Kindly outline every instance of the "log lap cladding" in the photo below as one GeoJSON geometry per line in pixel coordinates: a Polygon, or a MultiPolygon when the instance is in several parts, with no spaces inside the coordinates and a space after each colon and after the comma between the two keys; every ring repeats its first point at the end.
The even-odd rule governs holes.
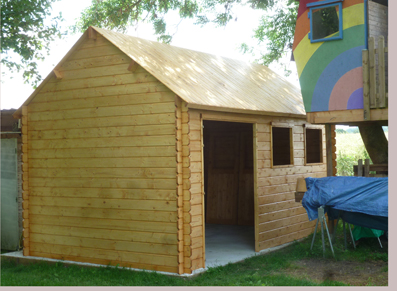
{"type": "Polygon", "coordinates": [[[205,267],[205,222],[255,226],[255,251],[283,244],[308,235],[313,229],[313,223],[309,222],[302,206],[294,201],[296,178],[326,176],[324,129],[313,146],[321,157],[319,164],[305,160],[305,134],[306,118],[299,90],[265,67],[179,48],[128,36],[91,26],[69,52],[14,115],[22,122],[24,255],[121,266],[183,274],[205,267]],[[281,140],[271,128],[287,128],[288,134],[280,155],[288,151],[288,163],[274,156],[272,142],[281,140]],[[273,164],[274,159],[281,160],[281,165],[273,164]]]}

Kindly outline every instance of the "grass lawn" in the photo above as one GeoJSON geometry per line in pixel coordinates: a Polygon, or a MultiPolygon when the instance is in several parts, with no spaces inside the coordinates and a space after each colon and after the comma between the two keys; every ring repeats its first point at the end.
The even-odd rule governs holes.
{"type": "Polygon", "coordinates": [[[274,252],[247,259],[242,262],[215,268],[211,268],[207,271],[194,277],[183,278],[156,273],[132,271],[121,268],[104,267],[100,268],[65,265],[61,263],[51,264],[45,262],[23,265],[3,259],[1,263],[1,285],[6,286],[327,286],[370,285],[387,285],[387,277],[388,271],[387,264],[388,258],[387,243],[382,250],[375,238],[363,239],[355,250],[350,242],[347,252],[343,250],[343,245],[342,231],[338,231],[338,236],[334,246],[336,258],[334,259],[327,243],[325,258],[323,258],[323,254],[320,234],[317,235],[313,250],[310,250],[311,236],[306,239],[274,252]],[[350,277],[362,280],[353,282],[350,277]],[[342,273],[347,273],[346,280],[342,273]],[[344,272],[338,272],[345,267],[344,272]]]}

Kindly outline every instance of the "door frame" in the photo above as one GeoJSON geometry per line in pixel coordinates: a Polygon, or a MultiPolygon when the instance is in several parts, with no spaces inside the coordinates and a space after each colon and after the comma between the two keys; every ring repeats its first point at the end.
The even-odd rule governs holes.
{"type": "Polygon", "coordinates": [[[217,114],[212,112],[210,113],[200,113],[201,137],[201,143],[202,177],[201,181],[202,197],[202,204],[203,242],[203,265],[205,268],[205,255],[206,251],[205,236],[205,197],[206,193],[204,191],[204,150],[204,126],[203,121],[218,121],[244,123],[248,123],[252,125],[253,149],[253,170],[254,204],[254,232],[255,248],[255,252],[259,252],[259,244],[258,240],[259,236],[259,224],[258,192],[258,155],[257,151],[258,131],[258,122],[251,117],[249,118],[234,118],[233,114],[223,114],[225,113],[217,114]]]}

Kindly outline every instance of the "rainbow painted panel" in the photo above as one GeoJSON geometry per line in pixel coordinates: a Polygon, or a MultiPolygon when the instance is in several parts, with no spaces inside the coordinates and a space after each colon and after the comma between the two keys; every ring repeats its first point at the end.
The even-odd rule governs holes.
{"type": "Polygon", "coordinates": [[[311,43],[308,34],[310,31],[310,20],[308,17],[309,8],[305,7],[308,3],[321,2],[314,0],[301,0],[300,2],[294,40],[293,51],[297,67],[302,94],[306,112],[358,109],[363,108],[362,51],[365,47],[365,35],[364,0],[345,0],[342,2],[343,26],[343,39],[321,42],[311,43]]]}

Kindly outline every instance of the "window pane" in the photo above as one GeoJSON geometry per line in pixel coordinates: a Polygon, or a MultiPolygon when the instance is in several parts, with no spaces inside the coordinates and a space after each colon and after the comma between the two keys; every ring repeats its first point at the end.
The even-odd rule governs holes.
{"type": "Polygon", "coordinates": [[[291,147],[290,132],[291,128],[281,128],[273,127],[272,130],[272,138],[273,160],[273,164],[274,166],[281,165],[290,165],[291,163],[291,147]]]}
{"type": "Polygon", "coordinates": [[[321,39],[329,37],[335,37],[339,36],[339,23],[338,6],[332,6],[330,7],[320,8],[312,10],[312,39],[314,40],[321,39]]]}
{"type": "Polygon", "coordinates": [[[309,163],[322,163],[322,130],[320,129],[306,129],[306,162],[309,163]]]}

